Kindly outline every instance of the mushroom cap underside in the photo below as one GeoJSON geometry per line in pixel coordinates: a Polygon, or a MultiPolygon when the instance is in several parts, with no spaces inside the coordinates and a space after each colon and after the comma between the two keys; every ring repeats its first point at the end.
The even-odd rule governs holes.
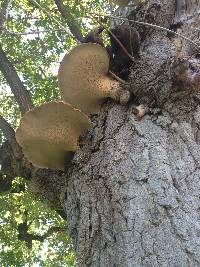
{"type": "Polygon", "coordinates": [[[89,118],[79,110],[75,109],[69,104],[61,102],[50,102],[52,103],[47,103],[33,109],[25,114],[21,121],[20,126],[16,132],[16,138],[23,150],[24,154],[33,165],[40,167],[56,169],[64,169],[66,160],[71,153],[79,149],[78,140],[79,136],[83,134],[91,125],[89,118]]]}
{"type": "Polygon", "coordinates": [[[107,77],[109,66],[109,57],[106,49],[99,45],[91,43],[82,44],[72,49],[70,53],[66,54],[61,63],[58,74],[58,80],[61,93],[63,100],[70,103],[74,106],[80,109],[86,113],[98,113],[101,103],[103,98],[109,97],[109,91],[111,87],[112,80],[107,77]]]}

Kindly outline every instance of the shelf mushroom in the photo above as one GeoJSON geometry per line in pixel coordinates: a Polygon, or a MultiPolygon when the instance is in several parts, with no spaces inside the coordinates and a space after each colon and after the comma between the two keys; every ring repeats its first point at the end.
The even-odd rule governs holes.
{"type": "Polygon", "coordinates": [[[95,114],[99,112],[102,102],[107,98],[111,98],[115,100],[127,103],[130,97],[129,91],[123,90],[120,82],[117,81],[108,76],[109,64],[109,56],[105,48],[98,44],[90,43],[85,44],[81,44],[72,49],[69,53],[65,55],[61,63],[58,73],[58,80],[59,86],[63,100],[71,104],[75,107],[81,110],[87,114],[95,114]]]}
{"type": "Polygon", "coordinates": [[[79,110],[73,108],[70,104],[61,102],[50,102],[52,103],[47,103],[33,109],[26,113],[22,119],[19,127],[16,132],[16,140],[22,148],[25,156],[33,165],[39,167],[63,170],[67,159],[69,159],[73,152],[77,151],[79,148],[78,139],[91,125],[89,118],[79,110]]]}

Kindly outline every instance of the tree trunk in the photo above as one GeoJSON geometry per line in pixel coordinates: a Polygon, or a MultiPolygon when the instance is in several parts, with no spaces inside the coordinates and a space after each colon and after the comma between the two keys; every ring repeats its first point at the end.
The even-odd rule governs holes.
{"type": "MultiPolygon", "coordinates": [[[[70,233],[72,237],[77,254],[78,266],[110,267],[157,266],[200,266],[200,151],[200,108],[193,95],[185,91],[177,94],[173,81],[171,73],[172,61],[180,57],[191,55],[194,59],[197,54],[189,42],[175,36],[168,36],[166,31],[139,25],[138,29],[142,34],[143,40],[139,59],[133,64],[130,77],[131,89],[139,101],[150,95],[155,97],[152,112],[138,120],[132,112],[131,106],[125,107],[112,103],[105,105],[99,115],[93,117],[93,127],[88,136],[88,144],[76,155],[65,182],[65,192],[61,194],[61,201],[66,211],[70,233]]],[[[163,0],[161,1],[150,1],[140,9],[129,8],[126,14],[128,18],[149,22],[168,28],[174,23],[181,22],[183,27],[177,31],[194,40],[196,32],[193,26],[197,28],[198,19],[199,1],[175,1],[163,0]]]]}

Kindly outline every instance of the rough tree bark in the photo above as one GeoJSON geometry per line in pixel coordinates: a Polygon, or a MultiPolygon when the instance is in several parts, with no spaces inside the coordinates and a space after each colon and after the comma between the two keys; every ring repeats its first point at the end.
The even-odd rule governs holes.
{"type": "MultiPolygon", "coordinates": [[[[152,89],[156,100],[154,107],[159,107],[141,120],[137,120],[131,112],[131,107],[122,107],[115,104],[105,107],[98,117],[94,119],[94,126],[90,134],[89,144],[75,157],[74,164],[66,178],[65,193],[62,200],[66,211],[70,231],[77,254],[78,266],[113,266],[117,267],[150,266],[200,266],[200,202],[199,198],[200,188],[200,134],[199,130],[200,122],[200,107],[191,94],[186,93],[180,94],[172,93],[173,81],[170,70],[172,61],[179,55],[177,42],[181,42],[181,55],[195,57],[195,51],[190,45],[175,37],[169,37],[165,31],[160,31],[139,25],[138,29],[143,33],[143,40],[140,57],[133,65],[129,81],[133,92],[140,99],[152,94],[152,89]]],[[[130,9],[124,11],[129,18],[149,22],[169,28],[174,23],[183,22],[181,33],[194,40],[197,33],[193,27],[198,25],[198,19],[199,1],[175,1],[163,0],[161,1],[150,1],[144,6],[135,11],[130,9]]]]}
{"type": "MultiPolygon", "coordinates": [[[[198,100],[191,89],[192,85],[189,78],[183,75],[178,84],[174,82],[178,72],[173,67],[178,58],[190,62],[191,67],[190,72],[195,68],[192,64],[197,64],[199,51],[190,44],[174,36],[170,36],[164,31],[159,31],[151,27],[136,26],[142,35],[142,44],[139,58],[134,62],[129,79],[131,90],[136,97],[138,102],[147,101],[152,107],[152,112],[139,121],[132,112],[132,105],[124,107],[113,103],[106,104],[99,115],[92,117],[93,127],[87,136],[88,143],[76,155],[67,173],[36,169],[26,165],[26,170],[23,164],[18,169],[18,175],[32,179],[32,190],[47,197],[60,211],[62,207],[67,217],[69,229],[77,255],[78,266],[104,267],[173,266],[200,266],[200,152],[200,108],[198,100]]],[[[198,24],[200,4],[195,0],[186,1],[182,0],[150,0],[145,4],[137,9],[133,7],[120,10],[119,15],[123,14],[128,18],[156,24],[168,28],[181,22],[182,26],[176,30],[194,40],[198,40],[198,24]]],[[[10,175],[15,176],[15,170],[10,175]]]]}

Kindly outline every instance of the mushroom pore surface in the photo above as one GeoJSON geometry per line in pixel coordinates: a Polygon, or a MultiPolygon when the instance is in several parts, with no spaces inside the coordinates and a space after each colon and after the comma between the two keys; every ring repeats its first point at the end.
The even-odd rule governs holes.
{"type": "Polygon", "coordinates": [[[89,118],[79,110],[75,109],[69,104],[61,102],[50,102],[52,103],[47,103],[33,109],[26,113],[22,119],[19,127],[16,132],[16,138],[21,147],[26,158],[35,166],[54,169],[64,169],[65,163],[71,154],[71,152],[74,152],[79,149],[78,140],[79,136],[83,134],[91,125],[89,118]]]}

